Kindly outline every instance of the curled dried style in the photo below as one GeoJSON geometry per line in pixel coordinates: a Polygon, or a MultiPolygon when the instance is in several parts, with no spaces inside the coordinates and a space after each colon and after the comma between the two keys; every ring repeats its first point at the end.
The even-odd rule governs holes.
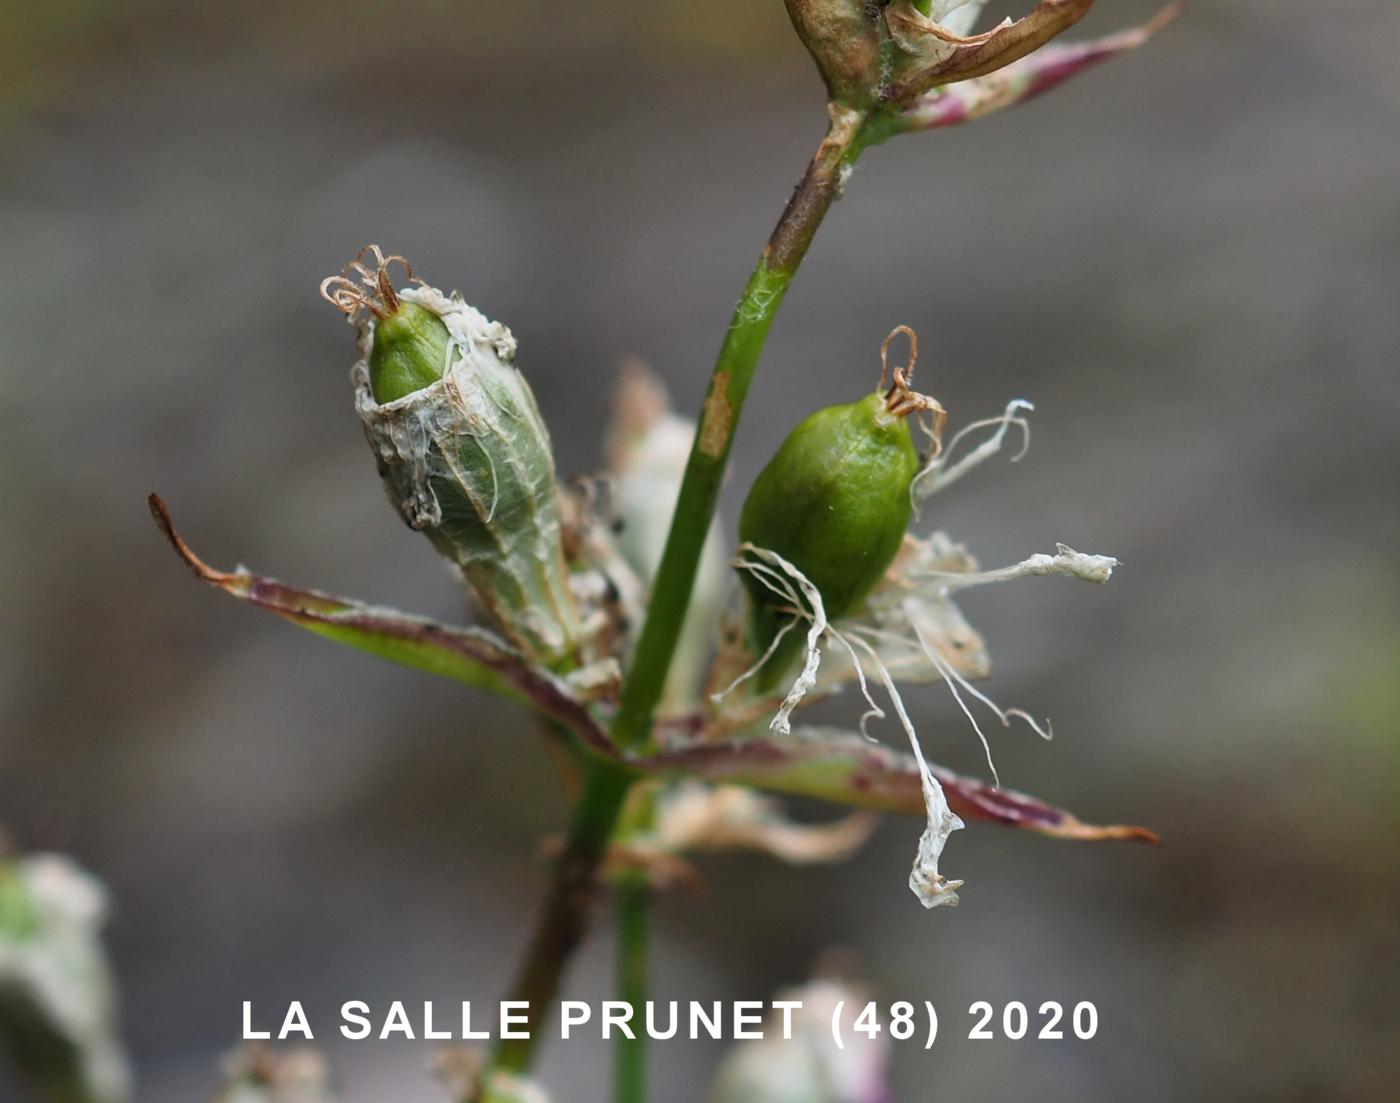
{"type": "Polygon", "coordinates": [[[882,369],[877,391],[885,391],[887,378],[892,381],[885,395],[885,408],[888,413],[899,419],[926,412],[929,416],[923,427],[932,442],[932,455],[937,456],[942,450],[942,433],[948,414],[936,399],[912,390],[911,381],[918,354],[918,335],[910,326],[900,325],[891,331],[882,343],[880,352],[882,369]],[[899,335],[907,336],[910,345],[909,360],[906,366],[889,368],[889,348],[899,335]]]}
{"type": "Polygon", "coordinates": [[[413,270],[409,261],[401,255],[385,255],[377,244],[365,246],[340,274],[325,279],[320,286],[321,297],[351,317],[364,308],[380,319],[398,311],[400,301],[389,275],[390,268],[395,262],[402,266],[407,281],[413,282],[413,270]],[[364,262],[367,254],[371,256],[374,264],[373,270],[364,262]]]}

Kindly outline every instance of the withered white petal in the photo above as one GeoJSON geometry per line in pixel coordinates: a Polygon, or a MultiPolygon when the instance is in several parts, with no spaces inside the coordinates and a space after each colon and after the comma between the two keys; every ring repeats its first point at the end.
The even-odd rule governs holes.
{"type": "Polygon", "coordinates": [[[959,900],[956,889],[962,886],[963,880],[948,880],[938,871],[938,864],[944,847],[951,833],[964,827],[964,823],[949,807],[941,786],[920,756],[919,762],[924,800],[928,816],[927,825],[920,839],[909,881],[910,888],[926,909],[941,906],[955,906],[959,900]]]}
{"type": "Polygon", "coordinates": [[[673,852],[749,849],[761,851],[786,862],[801,865],[834,862],[848,858],[869,838],[877,821],[874,815],[857,811],[831,823],[801,824],[788,818],[779,800],[739,786],[725,785],[714,786],[692,780],[667,789],[658,800],[653,834],[657,844],[673,852]]]}
{"type": "Polygon", "coordinates": [[[961,36],[970,34],[985,6],[986,0],[933,0],[930,11],[930,17],[951,33],[961,36]]]}

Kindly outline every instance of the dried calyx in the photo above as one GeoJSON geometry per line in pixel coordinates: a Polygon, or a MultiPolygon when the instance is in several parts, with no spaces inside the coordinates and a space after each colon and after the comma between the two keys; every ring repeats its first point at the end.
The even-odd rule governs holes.
{"type": "Polygon", "coordinates": [[[413,278],[408,262],[370,245],[339,275],[322,283],[322,295],[358,323],[361,357],[351,370],[356,406],[388,496],[406,523],[427,536],[439,553],[456,566],[498,629],[530,659],[561,667],[575,664],[584,635],[564,553],[555,469],[548,432],[528,383],[515,364],[516,341],[506,326],[487,318],[455,293],[449,296],[421,281],[394,289],[388,271],[397,263],[413,278]]]}
{"type": "Polygon", "coordinates": [[[972,33],[986,0],[786,0],[787,9],[799,36],[819,68],[833,103],[875,114],[902,110],[925,91],[997,72],[1043,46],[1086,14],[1094,0],[1042,0],[1020,19],[1007,19],[983,33],[972,33]]]}

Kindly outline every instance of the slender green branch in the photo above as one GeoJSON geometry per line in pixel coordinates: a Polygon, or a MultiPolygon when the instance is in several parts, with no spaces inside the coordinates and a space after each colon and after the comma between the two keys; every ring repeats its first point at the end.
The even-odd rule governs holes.
{"type": "Polygon", "coordinates": [[[610,734],[615,744],[630,751],[646,745],[688,605],[703,544],[713,517],[738,421],[770,326],[821,221],[840,190],[843,174],[859,151],[859,136],[866,115],[853,109],[832,107],[830,128],[794,192],[736,307],[712,374],[664,551],[652,588],[647,614],[610,734]]]}
{"type": "MultiPolygon", "coordinates": [[[[610,732],[613,743],[626,751],[646,746],[689,601],[700,553],[713,517],[737,423],[768,332],[782,300],[824,216],[839,193],[844,173],[860,153],[863,112],[832,106],[829,130],[789,201],[739,301],[717,359],[634,658],[610,732]]],[[[530,1040],[501,1041],[494,1055],[492,1069],[521,1072],[529,1070],[546,1008],[555,999],[567,962],[583,936],[596,886],[597,868],[616,825],[632,778],[617,767],[596,761],[591,765],[539,920],[509,998],[529,1002],[530,1040]]]]}
{"type": "Polygon", "coordinates": [[[648,993],[648,958],[651,928],[651,890],[645,872],[626,873],[617,885],[617,959],[616,964],[618,997],[632,1007],[635,1039],[620,1041],[615,1052],[615,1103],[646,1103],[646,1034],[643,1021],[648,993]]]}

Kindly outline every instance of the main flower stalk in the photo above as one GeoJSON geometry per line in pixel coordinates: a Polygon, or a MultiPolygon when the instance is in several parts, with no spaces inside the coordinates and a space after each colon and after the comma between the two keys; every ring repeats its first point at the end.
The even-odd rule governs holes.
{"type": "Polygon", "coordinates": [[[833,106],[830,110],[830,127],[778,222],[735,309],[715,365],[675,509],[674,518],[652,588],[648,610],[621,697],[621,707],[611,726],[612,742],[627,750],[640,749],[649,741],[655,713],[687,609],[705,537],[713,517],[739,418],[772,321],[825,215],[840,192],[843,175],[859,153],[861,128],[867,116],[861,111],[833,106]]]}
{"type": "MultiPolygon", "coordinates": [[[[829,129],[783,212],[737,304],[714,367],[665,548],[654,580],[646,617],[610,732],[613,743],[626,751],[640,750],[649,743],[655,714],[678,641],[705,539],[714,514],[737,424],[771,324],[821,222],[840,191],[843,175],[859,154],[864,112],[832,107],[829,129]]],[[[538,1035],[544,1008],[553,1000],[572,952],[584,935],[591,900],[596,891],[598,868],[618,821],[633,779],[627,772],[597,760],[589,767],[545,904],[509,998],[530,1002],[529,1035],[538,1035]]],[[[497,1069],[522,1073],[533,1063],[534,1041],[502,1041],[492,1062],[497,1069]]]]}

